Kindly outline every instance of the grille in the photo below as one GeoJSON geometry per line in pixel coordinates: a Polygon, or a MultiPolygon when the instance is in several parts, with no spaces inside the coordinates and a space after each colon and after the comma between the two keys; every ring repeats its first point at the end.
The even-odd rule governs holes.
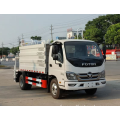
{"type": "Polygon", "coordinates": [[[92,75],[88,76],[90,75],[86,73],[82,74],[78,74],[77,79],[78,77],[78,81],[88,81],[99,80],[100,76],[100,74],[98,73],[89,73],[92,75]]]}

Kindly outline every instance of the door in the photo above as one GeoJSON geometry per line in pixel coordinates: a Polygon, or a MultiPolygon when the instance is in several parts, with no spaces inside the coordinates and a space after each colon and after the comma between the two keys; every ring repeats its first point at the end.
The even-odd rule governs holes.
{"type": "Polygon", "coordinates": [[[64,74],[65,76],[64,71],[64,64],[63,49],[63,45],[58,45],[59,49],[58,54],[55,55],[58,56],[58,60],[53,60],[53,56],[54,56],[52,53],[52,45],[50,49],[49,60],[49,75],[53,75],[57,78],[58,82],[59,85],[62,86],[64,85],[64,74]]]}

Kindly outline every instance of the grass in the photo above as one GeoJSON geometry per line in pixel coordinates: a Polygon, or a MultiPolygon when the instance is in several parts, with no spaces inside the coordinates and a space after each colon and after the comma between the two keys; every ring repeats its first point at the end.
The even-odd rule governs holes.
{"type": "Polygon", "coordinates": [[[5,67],[4,65],[0,65],[0,68],[5,67]]]}

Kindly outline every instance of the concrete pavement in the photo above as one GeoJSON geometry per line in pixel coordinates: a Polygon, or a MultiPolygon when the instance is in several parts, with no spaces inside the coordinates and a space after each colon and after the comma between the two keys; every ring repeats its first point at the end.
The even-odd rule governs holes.
{"type": "Polygon", "coordinates": [[[46,89],[41,88],[33,86],[31,90],[27,90],[23,91],[19,88],[19,84],[14,82],[13,79],[13,69],[0,69],[0,105],[3,106],[61,106],[59,105],[68,106],[95,106],[120,106],[120,67],[120,62],[118,61],[110,61],[106,62],[106,75],[107,83],[106,87],[98,89],[97,93],[95,95],[91,96],[88,95],[83,91],[69,92],[65,92],[63,98],[61,99],[55,100],[57,99],[53,99],[50,93],[47,93],[46,89]]]}

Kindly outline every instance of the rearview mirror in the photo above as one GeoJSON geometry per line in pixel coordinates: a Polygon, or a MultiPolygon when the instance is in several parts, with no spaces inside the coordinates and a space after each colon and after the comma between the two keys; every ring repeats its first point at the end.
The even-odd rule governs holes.
{"type": "Polygon", "coordinates": [[[53,45],[52,48],[52,54],[58,54],[59,49],[58,45],[53,45]]]}
{"type": "Polygon", "coordinates": [[[103,55],[103,58],[106,59],[106,55],[103,55]]]}
{"type": "Polygon", "coordinates": [[[103,53],[105,56],[106,52],[106,46],[104,44],[103,49],[103,53]]]}

